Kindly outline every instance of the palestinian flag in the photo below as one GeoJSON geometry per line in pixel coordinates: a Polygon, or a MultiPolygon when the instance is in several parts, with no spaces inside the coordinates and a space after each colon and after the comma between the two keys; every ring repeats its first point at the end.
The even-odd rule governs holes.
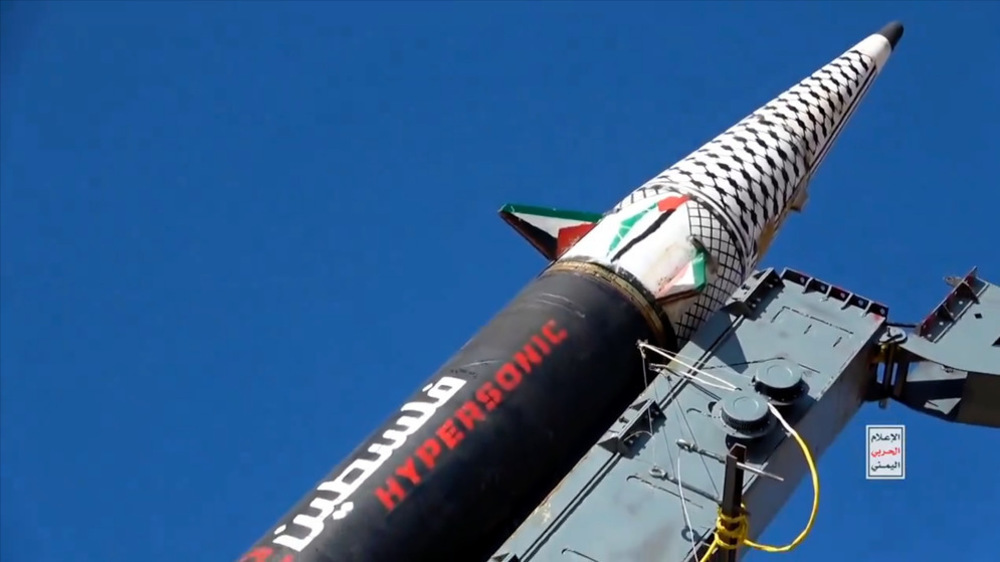
{"type": "Polygon", "coordinates": [[[672,195],[650,205],[637,213],[622,220],[620,224],[618,233],[613,239],[608,249],[608,253],[614,252],[621,242],[627,238],[635,225],[639,223],[647,214],[655,210],[661,213],[652,224],[619,249],[611,258],[612,263],[621,258],[624,253],[662,226],[674,213],[679,207],[690,199],[684,195],[672,195]]]}
{"type": "Polygon", "coordinates": [[[656,294],[657,300],[667,302],[682,299],[702,291],[707,283],[708,279],[708,262],[707,253],[702,249],[697,249],[694,255],[681,271],[666,283],[660,287],[656,294]]]}
{"type": "Polygon", "coordinates": [[[549,260],[557,259],[592,229],[602,218],[601,214],[513,204],[508,204],[501,208],[499,213],[502,219],[517,231],[549,260]]]}

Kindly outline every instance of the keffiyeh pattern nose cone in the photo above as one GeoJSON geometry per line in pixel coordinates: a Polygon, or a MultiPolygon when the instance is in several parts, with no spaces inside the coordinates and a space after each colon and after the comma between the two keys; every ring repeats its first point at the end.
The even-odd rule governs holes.
{"type": "Polygon", "coordinates": [[[667,299],[660,303],[681,338],[687,338],[736,291],[756,265],[789,211],[804,204],[808,182],[884,65],[903,29],[892,23],[877,34],[873,34],[628,195],[606,215],[600,224],[563,258],[568,259],[590,259],[635,278],[658,299],[671,294],[670,283],[692,264],[681,264],[676,255],[699,256],[703,264],[704,284],[693,293],[688,291],[686,300],[667,299]],[[621,237],[621,225],[641,209],[670,198],[686,201],[668,217],[650,217],[645,230],[632,227],[620,243],[630,248],[624,252],[603,252],[598,249],[612,233],[621,237]],[[658,242],[637,243],[637,237],[658,242]],[[652,230],[665,233],[658,238],[652,230]]]}

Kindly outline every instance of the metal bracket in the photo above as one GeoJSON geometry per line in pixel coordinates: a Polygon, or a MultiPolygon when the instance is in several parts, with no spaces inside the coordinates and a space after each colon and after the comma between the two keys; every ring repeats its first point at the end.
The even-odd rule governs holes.
{"type": "MultiPolygon", "coordinates": [[[[745,446],[741,444],[734,444],[726,458],[725,475],[721,508],[722,513],[729,517],[738,517],[742,512],[742,495],[744,484],[744,471],[739,465],[745,465],[747,457],[747,451],[745,446]]],[[[716,556],[716,562],[736,562],[739,545],[733,549],[720,549],[716,556]]],[[[734,529],[733,525],[728,525],[727,528],[734,529]]]]}
{"type": "Polygon", "coordinates": [[[908,336],[900,327],[889,326],[879,338],[879,362],[883,367],[882,381],[873,382],[874,392],[870,398],[878,401],[879,409],[886,409],[894,385],[898,386],[904,383],[908,362],[903,359],[904,354],[900,349],[900,345],[907,341],[908,336]]]}
{"type": "Polygon", "coordinates": [[[988,427],[1000,427],[1000,338],[994,339],[1000,332],[1000,309],[994,296],[1000,288],[980,278],[975,267],[966,274],[945,278],[951,289],[946,297],[918,324],[912,326],[912,332],[906,333],[897,325],[887,324],[879,341],[878,360],[872,366],[873,371],[882,366],[881,380],[872,382],[867,400],[878,400],[879,408],[885,408],[891,399],[921,413],[949,421],[988,427]]]}
{"type": "MultiPolygon", "coordinates": [[[[676,443],[680,449],[688,452],[708,457],[718,461],[723,464],[729,461],[728,459],[701,448],[680,438],[676,443]]],[[[779,482],[783,482],[784,478],[778,475],[771,473],[741,462],[737,465],[742,470],[756,474],[779,482]]]]}
{"type": "MultiPolygon", "coordinates": [[[[729,517],[737,517],[743,512],[742,499],[744,484],[744,468],[747,458],[747,450],[745,445],[737,443],[732,446],[726,456],[722,498],[720,504],[721,513],[729,517]]],[[[698,562],[704,557],[715,537],[715,531],[706,536],[687,562],[698,562]]],[[[739,545],[733,549],[717,549],[714,555],[713,562],[737,562],[737,556],[739,549],[739,545]]],[[[736,529],[732,524],[725,527],[731,530],[736,529]]]]}
{"type": "Polygon", "coordinates": [[[638,440],[640,434],[651,436],[656,422],[665,418],[663,411],[655,401],[647,399],[640,399],[626,410],[609,429],[598,443],[603,448],[613,453],[617,453],[627,457],[631,456],[634,446],[638,440]]]}

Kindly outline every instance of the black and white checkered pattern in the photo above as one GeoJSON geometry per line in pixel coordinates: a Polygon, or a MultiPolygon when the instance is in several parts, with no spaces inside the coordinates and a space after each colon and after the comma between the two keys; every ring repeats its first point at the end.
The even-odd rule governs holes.
{"type": "Polygon", "coordinates": [[[717,310],[722,307],[725,302],[743,282],[747,273],[741,253],[734,242],[732,234],[712,211],[700,204],[692,202],[685,206],[692,234],[705,248],[709,256],[709,266],[715,273],[705,288],[678,318],[673,318],[675,332],[680,339],[689,339],[700,326],[717,310]]]}
{"type": "MultiPolygon", "coordinates": [[[[758,241],[766,223],[778,217],[786,208],[800,186],[805,184],[861,98],[877,71],[874,61],[859,51],[851,50],[822,68],[636,190],[615,207],[612,212],[644,199],[674,193],[687,195],[713,211],[713,215],[724,222],[739,250],[738,276],[751,270],[758,262],[758,241]]],[[[713,255],[713,260],[723,261],[720,256],[713,255]]],[[[725,287],[731,286],[731,280],[726,280],[725,287]]]]}

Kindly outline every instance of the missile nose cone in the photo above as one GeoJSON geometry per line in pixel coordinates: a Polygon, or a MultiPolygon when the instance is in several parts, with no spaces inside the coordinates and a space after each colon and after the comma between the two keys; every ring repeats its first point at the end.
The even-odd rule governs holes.
{"type": "Polygon", "coordinates": [[[713,281],[717,287],[727,286],[724,293],[743,282],[743,276],[755,267],[789,210],[800,210],[805,201],[810,180],[888,60],[903,33],[903,25],[893,22],[864,39],[697,150],[641,186],[615,207],[613,213],[652,197],[662,197],[670,194],[689,197],[705,207],[725,227],[724,232],[701,227],[700,215],[690,219],[692,236],[705,244],[709,255],[734,264],[728,272],[729,278],[713,281]]]}
{"type": "Polygon", "coordinates": [[[891,55],[895,47],[903,35],[903,26],[900,22],[894,21],[884,26],[883,28],[869,36],[853,47],[853,50],[861,53],[870,59],[875,62],[876,72],[880,72],[891,55]]]}
{"type": "Polygon", "coordinates": [[[876,33],[885,38],[889,43],[891,49],[894,49],[903,35],[904,28],[901,22],[893,21],[884,26],[884,27],[876,33]]]}

